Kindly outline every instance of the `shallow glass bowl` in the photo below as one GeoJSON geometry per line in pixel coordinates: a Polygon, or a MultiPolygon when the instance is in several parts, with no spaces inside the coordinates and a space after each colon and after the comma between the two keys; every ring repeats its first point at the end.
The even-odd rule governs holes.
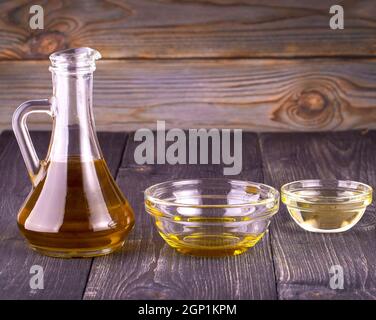
{"type": "Polygon", "coordinates": [[[326,233],[341,232],[348,230],[354,226],[362,217],[367,207],[372,201],[372,188],[366,184],[354,181],[334,180],[302,180],[289,183],[282,186],[281,191],[282,202],[286,205],[289,212],[294,221],[301,227],[306,230],[313,232],[322,232],[326,233]]]}
{"type": "Polygon", "coordinates": [[[241,254],[256,244],[263,236],[269,225],[271,217],[278,212],[279,204],[279,192],[272,187],[258,183],[220,178],[170,181],[154,185],[145,190],[145,209],[154,218],[157,229],[162,238],[172,247],[183,253],[202,256],[221,256],[241,254]]]}

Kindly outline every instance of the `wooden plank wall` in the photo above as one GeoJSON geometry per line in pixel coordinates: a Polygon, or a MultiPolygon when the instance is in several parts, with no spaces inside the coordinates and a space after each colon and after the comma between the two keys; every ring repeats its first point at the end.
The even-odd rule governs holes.
{"type": "MultiPolygon", "coordinates": [[[[376,129],[376,4],[374,0],[317,0],[313,1],[285,0],[88,0],[73,1],[53,0],[39,1],[14,0],[0,2],[0,130],[10,127],[11,116],[16,106],[25,100],[48,97],[51,93],[51,83],[47,59],[51,52],[71,47],[88,46],[98,49],[105,58],[99,62],[95,77],[95,110],[97,126],[100,130],[125,131],[144,127],[155,128],[156,120],[166,120],[169,127],[237,127],[257,131],[310,131],[363,129],[376,129]],[[30,30],[29,25],[29,9],[32,4],[40,4],[45,10],[45,30],[30,30]],[[331,30],[329,26],[329,7],[334,4],[343,5],[345,13],[345,30],[331,30]]],[[[48,118],[34,118],[34,128],[47,129],[51,126],[48,118]]]]}

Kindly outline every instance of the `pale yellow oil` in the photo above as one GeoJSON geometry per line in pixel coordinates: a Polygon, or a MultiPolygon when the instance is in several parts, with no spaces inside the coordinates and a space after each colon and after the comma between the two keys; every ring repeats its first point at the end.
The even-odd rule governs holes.
{"type": "Polygon", "coordinates": [[[297,190],[293,193],[300,196],[304,196],[310,201],[301,201],[295,200],[291,197],[282,194],[282,201],[286,204],[291,215],[296,222],[302,227],[307,230],[317,232],[337,232],[346,231],[358,222],[362,216],[367,206],[372,200],[372,196],[356,199],[352,198],[363,193],[361,191],[353,190],[330,190],[320,189],[319,191],[315,190],[303,189],[305,190],[297,190]]]}

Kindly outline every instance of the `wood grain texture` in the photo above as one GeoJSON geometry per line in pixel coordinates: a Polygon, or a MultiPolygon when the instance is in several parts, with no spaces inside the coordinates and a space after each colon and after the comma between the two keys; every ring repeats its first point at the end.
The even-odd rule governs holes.
{"type": "MultiPolygon", "coordinates": [[[[223,166],[217,165],[135,165],[133,158],[134,143],[132,137],[130,137],[117,181],[133,207],[136,215],[136,224],[123,250],[111,255],[95,259],[83,299],[196,299],[200,300],[213,299],[276,299],[274,274],[268,233],[256,246],[240,256],[219,258],[207,258],[193,257],[180,254],[166,244],[158,234],[151,218],[144,210],[143,199],[143,190],[150,185],[167,180],[176,179],[221,176],[223,166]]],[[[240,178],[255,181],[262,181],[261,159],[256,134],[247,134],[245,138],[247,148],[243,149],[245,161],[252,163],[253,169],[244,170],[240,178]]]]}
{"type": "MultiPolygon", "coordinates": [[[[147,61],[105,61],[99,62],[94,81],[94,101],[96,121],[99,130],[112,130],[117,131],[132,130],[144,127],[155,129],[157,120],[166,120],[168,127],[192,128],[213,127],[241,128],[258,131],[308,131],[341,130],[363,128],[376,129],[376,60],[327,59],[297,60],[241,60],[189,60],[179,61],[169,60],[147,61]]],[[[12,114],[17,106],[25,100],[49,97],[52,93],[51,80],[47,62],[32,62],[0,62],[0,128],[9,128],[12,114]]],[[[50,128],[50,118],[36,118],[33,128],[38,129],[50,128]]]]}
{"type": "MultiPolygon", "coordinates": [[[[361,221],[349,231],[336,234],[323,234],[306,232],[293,222],[283,204],[279,212],[276,216],[270,230],[276,274],[278,299],[376,299],[376,244],[375,240],[376,230],[376,213],[374,204],[369,207],[361,221]],[[329,285],[330,277],[329,269],[334,265],[339,265],[343,267],[344,273],[344,290],[332,290],[329,285]]],[[[358,132],[347,132],[345,133],[298,134],[261,134],[261,150],[263,158],[265,182],[279,188],[284,183],[296,180],[324,178],[347,179],[364,182],[376,186],[376,172],[375,168],[376,148],[376,136],[375,132],[363,135],[358,132]]]]}
{"type": "MultiPolygon", "coordinates": [[[[117,181],[135,209],[136,217],[136,226],[123,250],[108,256],[93,259],[76,259],[68,260],[48,258],[37,254],[28,249],[16,227],[16,212],[28,193],[29,183],[22,159],[12,132],[3,132],[0,136],[0,255],[0,298],[12,299],[183,299],[376,299],[376,211],[375,204],[371,205],[360,222],[351,230],[341,234],[314,234],[302,230],[292,221],[283,205],[272,221],[269,232],[258,245],[241,256],[216,259],[190,257],[179,254],[167,246],[157,233],[150,217],[144,212],[142,191],[151,184],[177,178],[222,176],[222,165],[135,165],[133,158],[135,144],[131,135],[122,160],[121,156],[126,139],[125,133],[99,133],[99,139],[113,176],[118,168],[117,181]],[[43,266],[45,271],[45,290],[29,290],[29,268],[35,264],[43,266]],[[344,290],[333,290],[329,288],[330,267],[337,264],[343,266],[345,279],[344,290]]],[[[376,130],[364,134],[353,132],[327,133],[272,133],[256,135],[251,133],[244,134],[243,149],[243,171],[238,178],[264,182],[279,188],[285,182],[306,178],[330,178],[353,179],[376,186],[376,130]]],[[[48,133],[31,133],[41,158],[48,146],[48,133]]]]}
{"type": "MultiPolygon", "coordinates": [[[[58,259],[46,257],[38,254],[28,248],[16,225],[16,217],[18,211],[30,190],[31,186],[16,140],[11,132],[3,132],[0,137],[0,170],[2,179],[0,181],[0,289],[0,299],[81,299],[86,285],[88,275],[91,267],[92,259],[58,259]],[[44,270],[44,290],[31,290],[29,284],[31,276],[29,270],[32,265],[41,265],[44,270]]],[[[98,137],[111,172],[114,176],[119,165],[126,140],[126,133],[100,133],[98,137]]],[[[45,132],[33,132],[32,137],[36,148],[39,152],[41,159],[45,155],[49,140],[49,134],[45,132]]]]}
{"type": "Polygon", "coordinates": [[[196,1],[160,0],[82,0],[78,1],[46,0],[37,2],[24,0],[3,1],[0,5],[0,59],[33,59],[46,58],[51,52],[70,47],[91,46],[101,51],[105,58],[153,58],[232,57],[361,56],[374,56],[376,52],[376,19],[376,8],[373,0],[356,1],[342,0],[335,3],[343,5],[345,12],[345,30],[331,30],[329,26],[330,15],[329,8],[334,4],[331,0],[302,1],[296,0],[200,0],[196,1]],[[45,23],[44,30],[32,30],[29,26],[29,7],[35,3],[42,5],[45,13],[45,23]]]}

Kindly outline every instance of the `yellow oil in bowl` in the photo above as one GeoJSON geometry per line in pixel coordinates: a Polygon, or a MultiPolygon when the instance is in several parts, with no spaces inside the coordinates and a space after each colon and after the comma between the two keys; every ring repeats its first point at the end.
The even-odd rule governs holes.
{"type": "MultiPolygon", "coordinates": [[[[190,227],[186,227],[185,232],[180,233],[164,233],[164,228],[163,221],[156,219],[156,224],[160,235],[168,244],[179,252],[192,255],[213,257],[237,255],[242,253],[255,245],[263,237],[264,232],[252,234],[245,233],[240,231],[236,231],[236,227],[231,229],[231,233],[226,226],[229,222],[228,218],[219,219],[219,218],[212,219],[204,218],[194,218],[194,224],[190,227]],[[198,228],[198,232],[194,230],[198,228]]],[[[263,230],[265,226],[259,228],[263,230]]],[[[266,222],[258,222],[262,224],[266,222]]]]}
{"type": "Polygon", "coordinates": [[[264,235],[269,225],[271,217],[279,210],[279,192],[266,185],[243,181],[222,179],[201,179],[199,180],[185,180],[165,182],[148,188],[145,192],[145,209],[154,218],[158,232],[168,245],[182,253],[198,256],[214,257],[238,255],[253,247],[264,235]]]}

